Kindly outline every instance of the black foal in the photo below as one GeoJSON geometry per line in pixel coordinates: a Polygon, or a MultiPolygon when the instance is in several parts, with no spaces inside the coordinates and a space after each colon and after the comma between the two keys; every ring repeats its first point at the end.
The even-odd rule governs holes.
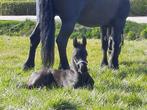
{"type": "Polygon", "coordinates": [[[87,67],[87,53],[86,46],[87,42],[85,37],[83,37],[82,42],[83,43],[79,43],[76,38],[73,41],[74,48],[73,53],[72,59],[71,62],[70,69],[62,70],[54,70],[45,68],[39,72],[37,73],[33,73],[30,78],[28,84],[28,86],[29,88],[38,87],[48,86],[55,85],[59,87],[75,87],[73,88],[85,87],[91,89],[93,89],[94,81],[90,75],[89,75],[87,67]]]}

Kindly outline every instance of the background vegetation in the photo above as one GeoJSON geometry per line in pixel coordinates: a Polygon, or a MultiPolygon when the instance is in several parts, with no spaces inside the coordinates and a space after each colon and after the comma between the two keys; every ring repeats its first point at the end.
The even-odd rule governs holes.
{"type": "MultiPolygon", "coordinates": [[[[0,35],[18,36],[29,36],[31,32],[32,32],[35,25],[35,22],[27,20],[25,21],[0,21],[0,35]]],[[[147,39],[147,24],[139,24],[132,22],[127,22],[124,32],[124,35],[126,39],[130,40],[143,39],[147,39]]],[[[84,36],[84,35],[88,37],[86,38],[100,38],[100,29],[98,28],[92,28],[84,27],[80,25],[77,24],[74,31],[71,36],[71,38],[76,37],[84,36]]],[[[56,25],[57,29],[56,27],[56,37],[60,29],[60,23],[57,22],[56,25]]]]}
{"type": "Polygon", "coordinates": [[[147,16],[147,0],[130,0],[131,2],[131,15],[134,16],[147,16]]]}
{"type": "MultiPolygon", "coordinates": [[[[25,61],[27,57],[29,46],[29,38],[25,37],[16,37],[0,36],[0,53],[1,51],[0,58],[0,110],[35,110],[48,110],[52,109],[59,110],[116,110],[147,110],[147,99],[146,101],[147,93],[147,50],[146,46],[147,40],[137,41],[125,41],[125,45],[123,46],[121,55],[120,56],[120,68],[118,71],[114,71],[107,68],[100,69],[99,67],[101,59],[101,45],[100,40],[89,39],[87,47],[88,53],[89,71],[93,78],[94,78],[95,82],[94,90],[90,91],[86,89],[79,89],[75,90],[70,88],[58,88],[48,89],[48,88],[28,90],[22,86],[25,83],[27,83],[28,78],[33,71],[37,71],[41,68],[40,47],[37,50],[36,62],[36,66],[34,70],[29,71],[25,72],[22,71],[22,66],[25,61]]],[[[69,61],[72,53],[72,40],[70,40],[68,44],[68,48],[67,50],[69,61]]],[[[56,58],[54,68],[57,68],[59,63],[59,58],[56,46],[56,58]]]]}

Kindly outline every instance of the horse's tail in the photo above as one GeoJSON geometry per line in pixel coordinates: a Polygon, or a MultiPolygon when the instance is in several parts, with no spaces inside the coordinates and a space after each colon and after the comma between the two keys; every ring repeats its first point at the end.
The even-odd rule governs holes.
{"type": "Polygon", "coordinates": [[[55,26],[54,15],[53,4],[53,0],[39,0],[40,4],[39,2],[39,14],[40,30],[41,32],[40,33],[42,46],[41,50],[41,54],[43,66],[48,67],[49,67],[53,66],[54,60],[54,52],[55,38],[55,34],[54,36],[55,30],[55,26]]]}

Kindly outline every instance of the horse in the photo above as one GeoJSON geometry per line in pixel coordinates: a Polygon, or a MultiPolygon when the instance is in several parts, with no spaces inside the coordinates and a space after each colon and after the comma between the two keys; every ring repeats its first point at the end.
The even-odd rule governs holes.
{"type": "Polygon", "coordinates": [[[108,66],[113,69],[119,69],[119,57],[121,50],[121,41],[123,37],[122,37],[124,26],[125,28],[126,18],[128,17],[130,9],[130,1],[128,0],[37,0],[36,4],[37,18],[37,23],[35,28],[30,37],[30,42],[31,44],[28,58],[24,65],[24,69],[28,69],[34,67],[35,65],[34,61],[36,49],[40,41],[42,45],[41,51],[41,55],[43,66],[43,67],[47,67],[49,68],[53,66],[54,62],[54,56],[55,34],[55,22],[54,18],[55,16],[59,16],[62,22],[62,25],[59,33],[57,37],[56,42],[58,47],[60,60],[59,67],[61,69],[69,69],[69,64],[67,58],[66,49],[69,37],[72,33],[74,29],[76,23],[89,27],[100,27],[101,31],[102,52],[103,54],[101,65],[102,66],[108,66]],[[107,53],[109,45],[109,41],[110,35],[112,39],[110,43],[112,45],[110,50],[112,50],[110,53],[109,62],[107,57],[108,57],[107,53]],[[110,34],[106,34],[110,31],[111,29],[110,34]]]}
{"type": "Polygon", "coordinates": [[[27,87],[31,89],[32,88],[36,87],[38,88],[46,86],[52,87],[50,86],[65,87],[81,88],[85,87],[89,89],[93,89],[94,81],[90,75],[88,71],[87,64],[88,64],[87,59],[86,41],[86,40],[85,36],[82,41],[82,43],[78,42],[76,38],[73,41],[74,48],[71,61],[70,69],[62,70],[56,70],[45,68],[39,72],[38,73],[34,73],[30,76],[29,81],[27,85],[27,87]]]}

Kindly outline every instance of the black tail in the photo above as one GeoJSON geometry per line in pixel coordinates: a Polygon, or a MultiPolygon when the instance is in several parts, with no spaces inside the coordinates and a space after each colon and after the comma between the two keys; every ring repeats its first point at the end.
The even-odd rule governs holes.
{"type": "Polygon", "coordinates": [[[45,67],[49,67],[53,66],[54,60],[54,52],[55,38],[55,34],[54,36],[55,30],[55,26],[53,5],[52,0],[39,0],[39,9],[40,7],[39,14],[39,18],[40,26],[41,34],[40,32],[42,46],[41,51],[42,62],[45,67]]]}

